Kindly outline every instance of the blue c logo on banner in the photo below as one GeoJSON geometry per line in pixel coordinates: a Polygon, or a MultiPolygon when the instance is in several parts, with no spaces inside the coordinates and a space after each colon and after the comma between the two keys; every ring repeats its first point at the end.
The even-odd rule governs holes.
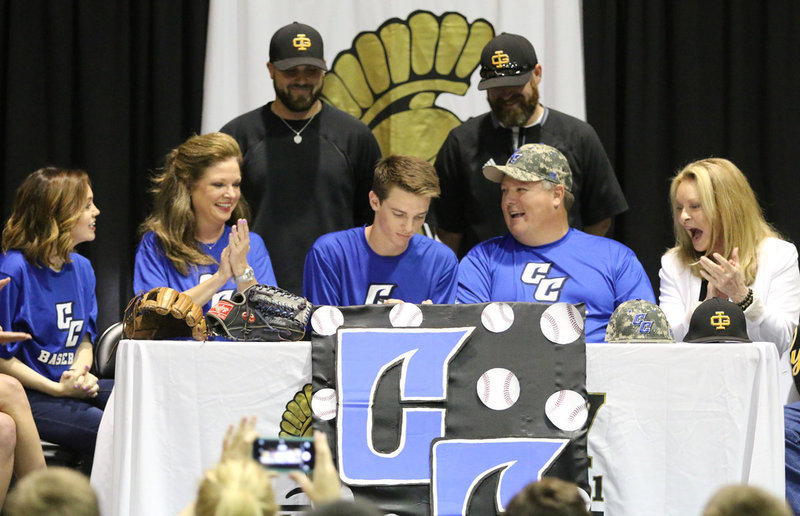
{"type": "Polygon", "coordinates": [[[498,510],[503,511],[513,496],[531,481],[538,480],[549,465],[559,456],[570,440],[566,439],[522,438],[501,438],[497,439],[443,439],[434,443],[432,449],[432,462],[433,478],[431,507],[433,516],[459,516],[467,513],[469,502],[476,487],[484,478],[497,471],[501,471],[495,503],[498,510]]]}
{"type": "Polygon", "coordinates": [[[444,409],[429,407],[403,408],[398,448],[390,453],[382,453],[374,449],[372,441],[372,408],[378,385],[385,371],[398,363],[402,368],[399,388],[401,401],[442,403],[446,398],[448,366],[474,329],[474,328],[380,330],[340,330],[338,344],[337,381],[340,392],[338,445],[340,470],[344,481],[354,485],[424,484],[430,482],[430,446],[432,441],[444,435],[444,409]]]}

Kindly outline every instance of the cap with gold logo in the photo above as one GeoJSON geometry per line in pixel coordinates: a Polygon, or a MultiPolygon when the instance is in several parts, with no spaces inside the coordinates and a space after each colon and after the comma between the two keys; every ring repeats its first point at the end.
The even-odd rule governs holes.
{"type": "Polygon", "coordinates": [[[478,85],[478,90],[484,90],[495,87],[514,86],[512,87],[522,86],[529,81],[533,70],[538,63],[535,51],[531,43],[524,37],[516,34],[502,33],[489,41],[483,49],[481,56],[481,80],[478,85]]]}
{"type": "Polygon", "coordinates": [[[747,332],[745,315],[740,307],[730,301],[715,297],[705,301],[698,306],[693,313],[690,322],[689,329],[684,339],[685,342],[727,342],[731,341],[742,342],[751,342],[747,332]]]}
{"type": "Polygon", "coordinates": [[[282,71],[301,65],[309,65],[328,71],[324,58],[324,52],[322,39],[319,33],[313,28],[301,23],[295,22],[277,30],[270,41],[269,56],[270,62],[277,68],[282,71]]]}

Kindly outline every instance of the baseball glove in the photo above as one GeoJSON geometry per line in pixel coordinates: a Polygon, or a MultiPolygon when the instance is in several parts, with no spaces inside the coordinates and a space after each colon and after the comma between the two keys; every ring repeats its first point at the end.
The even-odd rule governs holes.
{"type": "Polygon", "coordinates": [[[124,322],[124,336],[129,339],[145,339],[160,340],[184,337],[191,337],[197,340],[205,340],[207,336],[206,322],[203,316],[202,308],[194,303],[189,296],[168,287],[159,287],[146,292],[141,292],[130,301],[125,311],[124,322]]]}
{"type": "Polygon", "coordinates": [[[276,287],[258,284],[234,294],[230,300],[221,300],[207,313],[206,318],[208,327],[211,333],[233,340],[244,341],[297,341],[304,337],[312,306],[306,299],[276,287]]]}

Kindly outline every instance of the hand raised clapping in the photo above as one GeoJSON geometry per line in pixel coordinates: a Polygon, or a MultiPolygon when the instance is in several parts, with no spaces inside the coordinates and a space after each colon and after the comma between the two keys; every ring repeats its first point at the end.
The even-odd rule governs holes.
{"type": "Polygon", "coordinates": [[[700,260],[700,275],[708,281],[708,299],[714,296],[729,299],[735,303],[743,302],[748,293],[748,288],[745,284],[743,273],[739,267],[738,256],[738,248],[734,248],[729,260],[718,253],[713,254],[714,261],[703,255],[700,260]]]}
{"type": "Polygon", "coordinates": [[[229,236],[229,243],[226,248],[229,252],[230,266],[234,277],[241,276],[249,266],[247,260],[247,256],[250,249],[249,228],[246,219],[239,219],[233,227],[229,236]]]}

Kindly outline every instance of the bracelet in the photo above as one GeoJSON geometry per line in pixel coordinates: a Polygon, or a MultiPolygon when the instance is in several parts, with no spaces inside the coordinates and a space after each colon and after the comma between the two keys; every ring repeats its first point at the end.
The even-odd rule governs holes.
{"type": "Polygon", "coordinates": [[[242,275],[236,277],[237,282],[241,283],[245,283],[254,280],[255,278],[254,270],[249,265],[245,270],[242,275]]]}
{"type": "Polygon", "coordinates": [[[753,292],[752,288],[749,288],[747,294],[743,300],[739,303],[736,304],[744,311],[753,303],[754,296],[753,298],[753,292]]]}

